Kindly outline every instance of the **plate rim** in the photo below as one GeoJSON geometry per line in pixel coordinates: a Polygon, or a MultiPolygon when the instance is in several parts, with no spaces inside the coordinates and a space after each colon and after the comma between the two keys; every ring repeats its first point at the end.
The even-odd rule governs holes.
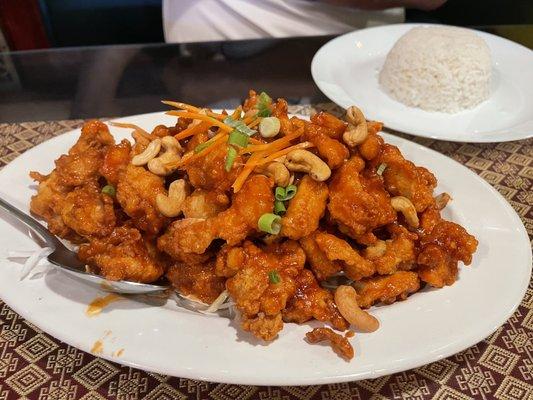
{"type": "MultiPolygon", "coordinates": [[[[285,378],[281,384],[277,378],[257,377],[252,381],[243,378],[222,373],[205,375],[200,377],[196,370],[189,372],[186,368],[182,368],[179,373],[162,370],[156,366],[148,366],[124,359],[118,359],[106,354],[93,354],[85,344],[76,341],[74,337],[62,334],[60,327],[50,327],[45,324],[35,323],[31,314],[31,310],[4,300],[8,306],[23,318],[35,325],[51,336],[66,343],[74,346],[90,354],[113,362],[147,371],[172,375],[190,379],[198,379],[231,384],[260,385],[313,385],[371,379],[419,367],[448,357],[474,345],[489,336],[509,319],[519,306],[531,279],[531,252],[529,252],[529,279],[525,279],[521,284],[520,295],[510,308],[502,312],[502,317],[490,329],[486,329],[481,338],[479,334],[470,333],[469,337],[449,347],[445,351],[431,357],[431,361],[427,361],[427,355],[421,354],[416,357],[411,357],[408,362],[399,363],[383,372],[370,370],[360,373],[339,375],[331,374],[320,376],[299,377],[285,378]]],[[[491,192],[513,217],[514,223],[509,225],[519,229],[520,234],[520,240],[529,246],[529,236],[519,216],[506,199],[491,185],[477,174],[455,160],[439,152],[412,141],[383,132],[384,137],[387,141],[400,142],[407,142],[416,149],[421,149],[448,159],[464,170],[491,192]]],[[[105,122],[116,121],[121,121],[133,118],[152,118],[158,115],[163,115],[163,112],[152,112],[113,119],[105,122]]],[[[0,171],[0,177],[14,167],[9,168],[16,159],[0,171]]],[[[80,127],[61,134],[78,134],[80,127]]],[[[58,137],[54,137],[44,142],[52,141],[58,137]]],[[[29,150],[37,149],[40,144],[29,150]]],[[[526,268],[523,273],[527,273],[526,268]]]]}
{"type": "MultiPolygon", "coordinates": [[[[324,95],[333,103],[344,109],[345,107],[335,99],[321,83],[317,76],[319,73],[317,72],[319,60],[328,47],[344,40],[348,37],[362,32],[393,29],[403,27],[408,27],[412,28],[429,26],[444,27],[455,27],[471,31],[482,36],[488,36],[495,40],[501,41],[510,45],[521,49],[521,51],[528,51],[533,53],[533,51],[525,46],[503,37],[487,32],[466,27],[452,25],[432,23],[400,23],[396,24],[392,24],[376,26],[351,31],[338,36],[330,40],[324,44],[317,50],[312,59],[310,68],[313,81],[320,91],[324,95]]],[[[396,128],[385,123],[384,128],[397,132],[435,140],[446,141],[461,143],[494,143],[520,141],[529,139],[533,137],[533,129],[529,132],[519,138],[507,138],[503,136],[498,139],[469,138],[466,141],[456,137],[444,137],[441,135],[419,131],[407,131],[396,128]]],[[[526,121],[526,123],[533,123],[533,121],[526,121]]],[[[421,111],[417,107],[416,111],[421,111]]],[[[501,128],[504,129],[513,129],[511,128],[501,128]]],[[[402,103],[392,99],[400,104],[402,103]]]]}

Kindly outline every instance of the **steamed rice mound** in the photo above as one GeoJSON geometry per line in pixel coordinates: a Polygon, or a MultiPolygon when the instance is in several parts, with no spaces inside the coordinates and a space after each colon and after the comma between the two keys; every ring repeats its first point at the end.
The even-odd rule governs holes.
{"type": "Polygon", "coordinates": [[[379,81],[383,89],[393,98],[409,106],[431,111],[454,113],[474,107],[488,98],[490,94],[491,69],[491,58],[489,49],[484,40],[472,32],[465,29],[449,27],[419,27],[411,30],[400,38],[388,54],[379,76],[379,81]]]}

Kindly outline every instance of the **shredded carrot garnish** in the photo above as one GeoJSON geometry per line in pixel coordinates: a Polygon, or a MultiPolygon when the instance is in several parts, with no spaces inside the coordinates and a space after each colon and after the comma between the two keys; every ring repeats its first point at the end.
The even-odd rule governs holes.
{"type": "Polygon", "coordinates": [[[273,153],[266,157],[258,161],[253,162],[252,164],[254,167],[266,164],[284,155],[285,155],[294,150],[301,149],[309,148],[315,146],[310,142],[303,142],[286,148],[277,152],[273,153]]]}
{"type": "Polygon", "coordinates": [[[164,104],[180,109],[185,110],[196,113],[200,112],[202,110],[199,108],[185,103],[166,100],[164,100],[160,101],[164,104]]]}
{"type": "Polygon", "coordinates": [[[177,140],[180,140],[194,135],[208,129],[211,125],[210,122],[203,121],[193,126],[191,126],[182,131],[174,136],[177,140]]]}
{"type": "Polygon", "coordinates": [[[240,106],[236,108],[231,116],[232,119],[235,120],[240,119],[241,114],[242,110],[242,107],[240,106]]]}
{"type": "MultiPolygon", "coordinates": [[[[184,110],[195,113],[200,113],[203,109],[190,105],[186,103],[172,101],[164,100],[161,102],[167,105],[177,108],[181,110],[184,110]]],[[[205,113],[210,116],[219,120],[223,120],[226,116],[226,115],[215,113],[209,110],[205,110],[205,113]]]]}
{"type": "Polygon", "coordinates": [[[243,121],[247,126],[250,122],[251,122],[257,118],[257,113],[250,115],[244,118],[243,121]]]}
{"type": "Polygon", "coordinates": [[[228,115],[222,114],[218,114],[208,110],[207,113],[207,115],[212,117],[220,121],[223,121],[227,116],[228,115]]]}
{"type": "Polygon", "coordinates": [[[233,128],[216,119],[212,117],[207,115],[189,112],[179,111],[169,111],[165,114],[174,116],[187,118],[196,119],[204,121],[209,122],[214,126],[216,126],[229,133],[233,130],[233,128]]]}
{"type": "Polygon", "coordinates": [[[212,144],[201,151],[182,161],[179,165],[180,168],[187,164],[188,164],[196,160],[205,156],[210,153],[216,149],[222,144],[224,143],[227,138],[227,133],[221,132],[212,138],[213,142],[212,144]]]}
{"type": "Polygon", "coordinates": [[[260,151],[274,152],[278,150],[283,148],[284,146],[289,145],[291,141],[301,136],[303,132],[296,132],[285,136],[272,142],[260,145],[248,146],[247,151],[253,153],[260,151]]]}
{"type": "Polygon", "coordinates": [[[249,128],[253,128],[257,126],[261,122],[261,118],[257,118],[248,125],[249,128]]]}
{"type": "Polygon", "coordinates": [[[263,153],[254,153],[248,160],[245,165],[243,169],[238,176],[232,186],[234,193],[237,193],[241,189],[249,175],[251,174],[254,168],[254,166],[250,165],[257,159],[261,157],[263,153]]]}
{"type": "Polygon", "coordinates": [[[154,139],[149,132],[134,124],[129,123],[109,122],[110,125],[117,127],[124,128],[133,129],[138,132],[144,137],[150,141],[154,139]]]}
{"type": "Polygon", "coordinates": [[[250,137],[249,141],[255,145],[260,145],[265,143],[257,139],[250,137]]]}

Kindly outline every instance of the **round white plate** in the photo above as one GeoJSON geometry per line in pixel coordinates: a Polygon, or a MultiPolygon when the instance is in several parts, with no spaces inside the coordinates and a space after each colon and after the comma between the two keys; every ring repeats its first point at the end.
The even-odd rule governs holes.
{"type": "Polygon", "coordinates": [[[456,114],[429,112],[416,108],[409,107],[393,99],[380,89],[378,75],[389,51],[400,37],[409,30],[423,24],[402,24],[370,28],[352,32],[336,38],[324,45],[315,55],[311,67],[313,79],[324,94],[336,103],[345,108],[352,105],[360,107],[368,119],[382,121],[389,128],[419,136],[443,140],[462,142],[499,142],[523,139],[533,137],[533,51],[511,41],[483,32],[474,32],[485,40],[491,51],[493,62],[493,77],[492,92],[490,98],[476,107],[456,114]]]}
{"type": "MultiPolygon", "coordinates": [[[[88,303],[104,293],[79,283],[60,271],[54,270],[43,277],[20,281],[21,264],[5,261],[0,261],[0,295],[7,304],[23,317],[58,339],[88,352],[99,339],[104,344],[101,357],[124,364],[164,374],[196,379],[239,384],[280,385],[318,384],[372,378],[416,367],[451,355],[480,341],[504,323],[520,303],[529,281],[531,265],[529,240],[520,219],[500,194],[482,179],[456,162],[424,147],[397,137],[384,134],[386,140],[400,147],[407,158],[434,171],[439,180],[439,191],[449,192],[454,199],[444,216],[461,224],[479,239],[480,244],[471,267],[461,267],[460,278],[453,286],[438,290],[425,290],[412,296],[406,301],[374,309],[373,313],[381,322],[381,328],[373,334],[358,334],[351,340],[357,354],[351,362],[345,362],[333,353],[329,347],[307,344],[303,339],[310,325],[286,324],[278,339],[269,345],[258,344],[237,329],[232,321],[223,318],[192,314],[171,304],[158,307],[130,300],[113,303],[97,316],[90,318],[85,314],[88,303]]],[[[50,171],[56,158],[67,151],[78,138],[79,131],[73,131],[50,140],[28,151],[6,166],[0,173],[0,195],[26,211],[35,186],[28,176],[29,170],[50,171]]],[[[38,248],[35,243],[5,220],[5,215],[0,214],[0,249],[25,250],[38,248]]],[[[121,119],[151,129],[159,123],[174,124],[174,119],[159,112],[121,119]]],[[[118,140],[128,136],[128,129],[110,128],[118,140]]]]}

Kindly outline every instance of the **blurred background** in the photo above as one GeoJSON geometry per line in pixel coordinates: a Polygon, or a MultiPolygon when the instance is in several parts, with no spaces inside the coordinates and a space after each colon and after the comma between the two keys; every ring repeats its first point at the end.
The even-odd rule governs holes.
{"type": "MultiPolygon", "coordinates": [[[[182,43],[202,40],[192,40],[183,24],[191,23],[189,18],[180,18],[180,14],[187,11],[183,4],[200,4],[198,0],[0,0],[0,122],[116,116],[161,110],[160,100],[163,96],[213,107],[229,107],[239,103],[249,88],[260,88],[274,95],[283,95],[294,103],[327,101],[311,80],[309,66],[315,51],[333,37],[327,28],[321,35],[304,38],[269,39],[226,42],[182,43]],[[182,42],[178,44],[164,44],[168,42],[182,42]]],[[[471,27],[500,35],[529,47],[533,48],[533,0],[433,0],[439,7],[429,11],[407,7],[385,12],[361,11],[361,15],[370,16],[360,27],[399,22],[431,22],[471,27]]],[[[218,21],[218,10],[204,10],[197,15],[205,14],[206,20],[218,21]]],[[[224,0],[226,6],[245,5],[246,0],[224,0]]],[[[370,8],[378,1],[359,0],[370,8]]],[[[351,0],[321,0],[344,4],[351,0]]],[[[202,0],[204,4],[216,4],[216,0],[202,0]]],[[[416,4],[423,0],[412,0],[403,3],[416,4]]],[[[213,22],[215,39],[218,28],[213,22]]]]}
{"type": "MultiPolygon", "coordinates": [[[[55,47],[142,43],[156,43],[164,41],[162,10],[162,0],[0,0],[0,25],[4,38],[1,50],[23,50],[55,47]]],[[[406,22],[432,22],[464,26],[503,25],[531,24],[533,20],[533,0],[449,0],[436,10],[428,11],[406,9],[405,18],[406,22]]],[[[533,41],[533,37],[525,38],[533,41]]]]}

